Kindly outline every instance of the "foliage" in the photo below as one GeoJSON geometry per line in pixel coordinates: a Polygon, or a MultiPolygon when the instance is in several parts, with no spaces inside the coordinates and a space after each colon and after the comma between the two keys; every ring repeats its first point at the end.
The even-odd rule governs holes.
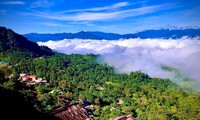
{"type": "Polygon", "coordinates": [[[6,29],[5,27],[0,27],[0,52],[11,51],[17,51],[30,52],[30,53],[35,55],[36,56],[49,55],[53,55],[53,54],[52,50],[47,47],[42,47],[38,46],[38,44],[34,42],[27,40],[27,38],[23,37],[24,36],[18,34],[14,32],[10,29],[6,29]]]}
{"type": "Polygon", "coordinates": [[[72,103],[76,103],[80,99],[90,105],[94,105],[93,114],[96,118],[104,120],[120,116],[120,115],[131,114],[137,119],[184,119],[195,119],[200,118],[200,93],[187,93],[181,88],[167,79],[151,78],[146,74],[139,71],[133,72],[129,74],[118,74],[114,72],[114,68],[104,64],[98,64],[96,61],[96,55],[75,55],[77,54],[66,55],[57,53],[52,56],[44,56],[35,58],[30,55],[22,55],[18,52],[21,57],[17,58],[17,62],[11,59],[16,55],[9,53],[1,54],[0,59],[3,60],[12,61],[10,66],[3,69],[0,68],[0,75],[1,77],[0,82],[1,86],[19,91],[24,95],[26,99],[31,101],[38,110],[42,112],[48,112],[56,107],[63,106],[59,99],[63,98],[67,99],[72,103]],[[17,86],[17,82],[5,77],[13,73],[15,74],[26,73],[34,74],[47,80],[50,83],[46,85],[39,85],[33,89],[29,89],[17,86]],[[49,93],[53,90],[59,90],[63,93],[49,93]]]}

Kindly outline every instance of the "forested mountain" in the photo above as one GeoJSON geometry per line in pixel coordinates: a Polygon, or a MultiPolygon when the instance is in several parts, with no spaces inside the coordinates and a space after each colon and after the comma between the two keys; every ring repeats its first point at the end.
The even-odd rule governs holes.
{"type": "MultiPolygon", "coordinates": [[[[46,114],[55,108],[63,106],[63,103],[59,100],[64,99],[70,102],[67,104],[74,104],[78,99],[78,103],[83,105],[92,106],[92,108],[87,108],[92,112],[90,113],[93,119],[108,120],[111,118],[129,114],[133,115],[138,120],[156,119],[169,120],[182,120],[186,119],[197,120],[200,116],[200,94],[190,92],[190,90],[182,88],[168,80],[167,79],[151,78],[146,74],[139,72],[132,72],[129,74],[119,74],[115,73],[115,69],[109,66],[96,63],[96,55],[71,55],[57,54],[50,57],[30,58],[25,58],[21,57],[17,65],[9,67],[0,68],[0,73],[1,77],[0,82],[0,86],[7,89],[18,91],[23,95],[25,99],[32,103],[36,110],[46,114]],[[48,84],[44,85],[40,84],[36,87],[32,89],[25,88],[17,81],[19,73],[29,73],[43,78],[48,80],[48,84]],[[15,75],[10,79],[7,77],[11,74],[15,75]],[[51,93],[51,91],[61,91],[59,92],[55,92],[51,93]]],[[[0,59],[7,59],[10,55],[4,57],[0,56],[0,59]]]]}
{"type": "Polygon", "coordinates": [[[98,40],[105,39],[111,40],[115,39],[119,39],[121,35],[112,33],[95,32],[88,32],[80,31],[82,32],[74,33],[61,33],[49,34],[45,34],[31,33],[23,35],[24,36],[31,40],[35,42],[43,41],[44,43],[44,41],[53,40],[69,39],[79,38],[80,39],[94,39],[98,40]]]}
{"type": "Polygon", "coordinates": [[[26,38],[21,35],[18,34],[14,32],[10,29],[8,29],[4,27],[0,27],[0,52],[12,51],[16,51],[29,52],[29,53],[34,55],[37,56],[48,55],[52,55],[53,53],[53,51],[47,47],[46,46],[42,46],[40,47],[37,43],[30,41],[26,38]]]}
{"type": "Polygon", "coordinates": [[[50,40],[61,40],[66,38],[67,39],[72,39],[76,38],[83,39],[93,39],[100,40],[104,39],[109,40],[115,40],[123,38],[129,39],[127,38],[166,38],[164,39],[172,38],[176,39],[185,36],[192,37],[190,38],[196,37],[200,37],[200,29],[194,29],[190,28],[192,29],[169,29],[151,30],[147,30],[140,32],[132,34],[122,34],[124,35],[111,33],[97,32],[84,32],[84,31],[76,33],[64,33],[46,34],[42,34],[34,33],[24,34],[24,36],[31,40],[35,42],[43,41],[44,42],[50,40]]]}
{"type": "MultiPolygon", "coordinates": [[[[1,107],[1,114],[0,118],[3,119],[2,115],[10,114],[13,115],[17,113],[16,118],[24,119],[25,114],[32,118],[38,119],[37,115],[41,116],[40,119],[55,119],[48,115],[52,110],[59,107],[66,106],[61,100],[68,101],[67,105],[71,105],[75,103],[79,104],[89,111],[91,119],[100,120],[107,120],[123,115],[128,115],[130,114],[137,120],[196,120],[200,119],[200,93],[198,92],[194,93],[189,89],[182,88],[168,79],[152,78],[146,74],[139,71],[133,72],[129,74],[120,74],[116,73],[114,68],[105,64],[101,64],[97,62],[98,55],[88,54],[90,55],[81,55],[75,54],[67,55],[59,53],[49,56],[31,57],[29,53],[34,52],[23,46],[24,43],[15,41],[21,40],[28,43],[23,37],[19,36],[12,31],[2,28],[2,44],[8,47],[1,49],[3,50],[0,55],[0,61],[6,61],[11,63],[8,66],[0,67],[0,99],[1,105],[6,105],[6,107],[1,107]],[[39,83],[32,87],[24,86],[24,82],[19,82],[20,74],[23,73],[28,73],[39,77],[46,80],[46,84],[39,83]],[[11,39],[4,33],[11,33],[12,36],[17,36],[23,39],[11,39]],[[21,107],[25,110],[19,110],[21,102],[17,101],[18,100],[23,101],[25,106],[21,107]],[[19,43],[13,46],[10,42],[19,43]],[[12,108],[13,105],[18,108],[12,108]]],[[[8,120],[11,117],[7,116],[8,120]]]]}

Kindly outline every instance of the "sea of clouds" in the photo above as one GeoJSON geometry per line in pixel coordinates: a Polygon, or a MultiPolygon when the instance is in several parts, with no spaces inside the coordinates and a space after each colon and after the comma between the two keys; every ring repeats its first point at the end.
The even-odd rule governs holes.
{"type": "Polygon", "coordinates": [[[47,46],[56,51],[67,54],[88,54],[92,53],[95,54],[99,54],[97,61],[101,63],[107,63],[107,64],[115,67],[117,72],[122,73],[129,73],[132,71],[141,71],[148,74],[150,77],[169,78],[175,82],[181,84],[191,84],[183,81],[192,81],[197,85],[195,86],[200,86],[200,42],[199,38],[190,38],[184,37],[179,39],[144,39],[136,38],[132,39],[108,40],[100,40],[66,39],[58,41],[38,42],[39,45],[43,45],[47,46]],[[171,70],[167,70],[163,69],[163,65],[168,67],[173,69],[171,70]]]}

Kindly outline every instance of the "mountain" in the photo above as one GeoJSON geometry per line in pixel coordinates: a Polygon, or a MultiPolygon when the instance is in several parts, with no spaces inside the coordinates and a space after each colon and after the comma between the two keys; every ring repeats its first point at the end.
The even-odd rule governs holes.
{"type": "Polygon", "coordinates": [[[35,42],[44,42],[49,40],[53,40],[72,39],[76,38],[83,39],[90,39],[103,40],[101,39],[112,40],[123,39],[123,38],[127,39],[132,38],[162,38],[166,39],[171,38],[176,39],[186,36],[193,38],[194,37],[200,37],[200,28],[196,29],[192,28],[189,28],[185,29],[167,29],[151,30],[147,30],[140,32],[132,34],[122,34],[124,35],[112,33],[96,32],[86,32],[82,31],[77,33],[64,33],[46,34],[42,34],[34,33],[24,34],[25,37],[35,42]]]}
{"type": "Polygon", "coordinates": [[[112,33],[96,32],[88,32],[80,31],[82,32],[74,33],[62,33],[48,34],[50,33],[46,34],[42,34],[34,33],[24,34],[24,38],[25,37],[35,42],[39,42],[40,41],[44,42],[49,40],[53,40],[70,39],[78,38],[81,39],[95,39],[97,40],[106,39],[110,40],[119,39],[121,35],[112,33]]]}
{"type": "Polygon", "coordinates": [[[28,39],[23,36],[16,33],[10,29],[8,29],[4,27],[0,27],[0,52],[12,51],[16,51],[29,52],[33,54],[34,55],[39,56],[46,55],[50,55],[54,54],[52,50],[45,46],[40,46],[36,43],[28,40],[28,39]]]}
{"type": "Polygon", "coordinates": [[[187,36],[192,38],[195,37],[200,37],[200,29],[172,29],[174,30],[166,29],[161,29],[159,30],[148,30],[141,32],[140,32],[133,34],[129,34],[123,35],[123,38],[137,38],[135,37],[144,38],[162,38],[167,39],[171,38],[176,39],[180,38],[184,36],[187,36]]]}
{"type": "Polygon", "coordinates": [[[115,40],[121,38],[121,35],[119,34],[111,33],[97,32],[91,32],[89,33],[93,34],[97,36],[101,36],[102,39],[111,40],[115,40]]]}

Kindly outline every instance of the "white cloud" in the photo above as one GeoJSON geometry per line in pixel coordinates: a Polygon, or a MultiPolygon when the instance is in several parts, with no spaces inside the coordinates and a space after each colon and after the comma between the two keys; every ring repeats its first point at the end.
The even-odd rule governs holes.
{"type": "MultiPolygon", "coordinates": [[[[161,5],[146,6],[142,7],[129,9],[122,9],[111,11],[113,10],[103,11],[100,10],[106,10],[108,9],[107,5],[106,7],[99,8],[95,8],[83,9],[83,11],[79,10],[75,10],[69,14],[66,13],[70,11],[68,11],[51,13],[51,14],[44,12],[39,11],[35,11],[35,13],[31,13],[28,15],[31,15],[45,18],[57,20],[70,21],[99,21],[106,20],[121,19],[129,17],[132,17],[156,12],[162,10],[169,9],[173,6],[175,5],[171,4],[163,4],[161,5]],[[91,10],[92,11],[87,11],[87,10],[91,10]]],[[[112,5],[112,8],[109,9],[112,9],[117,8],[128,5],[128,3],[124,2],[125,3],[120,3],[112,5]]]]}
{"type": "Polygon", "coordinates": [[[64,24],[51,22],[30,22],[25,24],[27,24],[31,25],[29,24],[34,25],[41,25],[55,27],[70,27],[70,25],[68,24],[64,24]]]}
{"type": "Polygon", "coordinates": [[[22,5],[26,3],[22,1],[8,1],[6,2],[1,2],[1,4],[14,5],[22,5]]]}
{"type": "Polygon", "coordinates": [[[47,0],[39,0],[37,1],[32,3],[31,7],[34,8],[42,7],[45,8],[50,7],[54,5],[54,3],[47,0]]]}
{"type": "Polygon", "coordinates": [[[71,53],[82,54],[87,54],[91,53],[96,54],[100,54],[98,60],[108,64],[115,67],[119,73],[129,73],[132,71],[137,71],[139,70],[148,74],[152,77],[169,78],[180,84],[184,84],[183,80],[187,78],[193,80],[199,84],[196,85],[200,85],[200,73],[199,75],[200,67],[199,63],[200,59],[200,41],[196,38],[191,39],[187,38],[182,38],[177,40],[171,39],[165,40],[167,39],[142,39],[136,38],[138,39],[125,39],[109,41],[105,40],[96,40],[66,39],[58,41],[38,42],[39,45],[45,45],[51,48],[56,51],[67,54],[73,54],[71,53]],[[165,66],[174,68],[170,71],[167,71],[161,68],[165,66]],[[182,74],[178,77],[176,76],[182,74]]]}
{"type": "Polygon", "coordinates": [[[81,12],[85,11],[83,12],[88,11],[107,11],[116,9],[130,5],[128,2],[120,2],[109,6],[99,7],[92,8],[82,9],[68,10],[63,12],[63,13],[74,12],[81,12]]]}
{"type": "Polygon", "coordinates": [[[82,21],[72,21],[74,22],[69,22],[69,24],[76,25],[85,25],[89,27],[92,27],[96,25],[89,22],[85,21],[80,22],[82,21]]]}
{"type": "Polygon", "coordinates": [[[45,22],[43,23],[37,23],[39,24],[47,26],[58,27],[69,27],[70,25],[61,24],[55,23],[45,22]]]}

